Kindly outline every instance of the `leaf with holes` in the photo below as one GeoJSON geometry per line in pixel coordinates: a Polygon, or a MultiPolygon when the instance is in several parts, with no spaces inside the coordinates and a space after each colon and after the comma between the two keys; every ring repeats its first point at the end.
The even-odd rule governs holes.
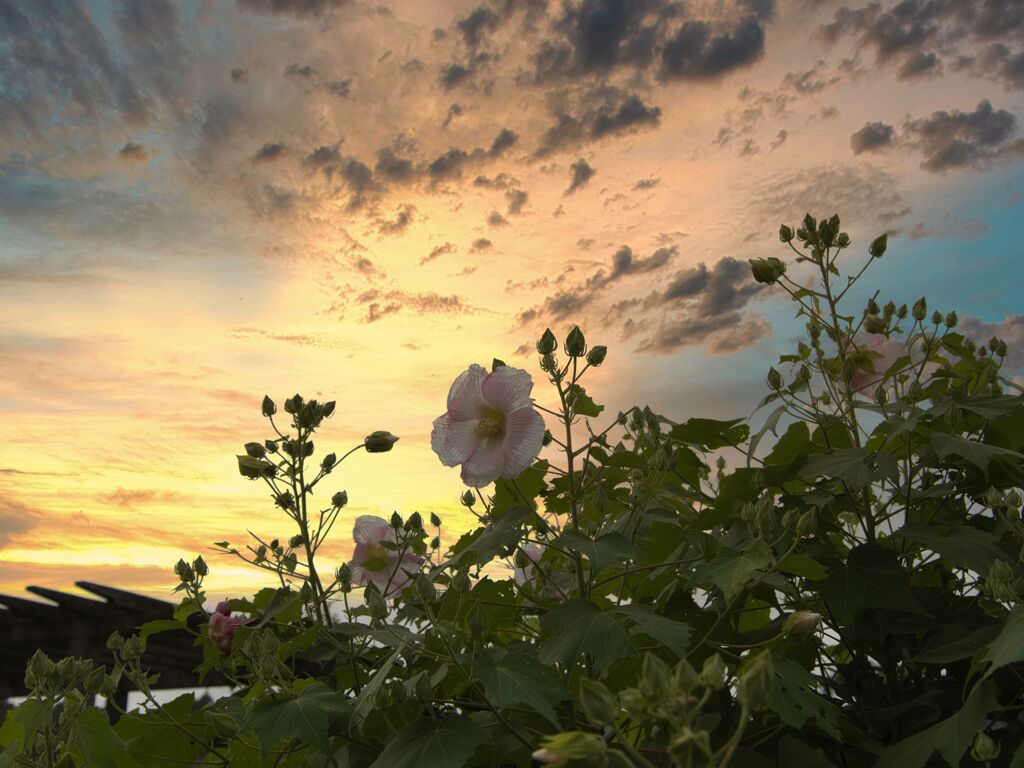
{"type": "Polygon", "coordinates": [[[788,726],[801,729],[810,721],[837,740],[841,740],[838,724],[839,711],[834,705],[815,692],[817,681],[808,671],[795,662],[773,654],[772,663],[775,671],[776,681],[774,699],[771,707],[788,726]]]}
{"type": "Polygon", "coordinates": [[[391,740],[370,768],[462,768],[485,739],[485,733],[482,728],[466,717],[417,720],[401,729],[391,740]]]}

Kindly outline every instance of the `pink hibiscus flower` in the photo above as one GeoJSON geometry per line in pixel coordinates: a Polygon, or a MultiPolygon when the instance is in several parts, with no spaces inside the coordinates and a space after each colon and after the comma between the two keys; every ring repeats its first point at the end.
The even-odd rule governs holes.
{"type": "Polygon", "coordinates": [[[534,566],[538,564],[543,554],[543,549],[539,544],[533,543],[528,543],[520,548],[522,555],[516,552],[516,563],[514,566],[514,580],[516,584],[522,585],[533,579],[534,575],[534,566]],[[526,562],[523,562],[524,555],[526,562]]]}
{"type": "Polygon", "coordinates": [[[545,428],[543,420],[530,399],[533,384],[531,376],[525,370],[502,366],[490,373],[474,363],[452,383],[448,398],[448,411],[434,421],[431,437],[432,448],[445,466],[462,466],[461,477],[466,485],[477,488],[486,486],[500,477],[513,478],[522,473],[536,458],[542,445],[545,428]]]}
{"type": "Polygon", "coordinates": [[[353,537],[356,543],[352,558],[348,564],[353,582],[364,586],[372,582],[387,596],[401,590],[410,580],[408,573],[417,573],[423,565],[423,558],[408,549],[403,554],[398,550],[385,547],[384,542],[397,543],[396,532],[389,522],[378,516],[362,515],[356,519],[353,531],[353,537]]]}
{"type": "Polygon", "coordinates": [[[208,632],[210,639],[221,652],[227,654],[231,651],[235,633],[238,627],[248,623],[251,619],[232,616],[228,602],[222,601],[217,606],[209,621],[208,632]]]}

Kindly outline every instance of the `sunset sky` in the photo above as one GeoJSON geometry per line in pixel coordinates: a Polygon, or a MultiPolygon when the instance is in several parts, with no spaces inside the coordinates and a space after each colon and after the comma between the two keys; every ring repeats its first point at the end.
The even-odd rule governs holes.
{"type": "MultiPolygon", "coordinates": [[[[293,392],[339,402],[316,447],[341,452],[376,428],[403,438],[389,455],[356,454],[336,476],[330,492],[347,488],[351,501],[329,556],[342,561],[355,515],[438,511],[456,533],[469,523],[458,507],[459,471],[441,467],[429,446],[430,422],[444,410],[448,385],[468,364],[498,358],[538,373],[532,344],[548,325],[562,338],[574,322],[611,353],[587,387],[611,411],[644,402],[673,419],[748,415],[762,393],[764,373],[798,332],[788,301],[750,281],[747,258],[785,255],[776,231],[805,213],[842,215],[858,260],[872,236],[890,231],[890,251],[869,275],[884,298],[957,310],[971,334],[1006,338],[1017,373],[1024,362],[1024,1],[1012,0],[871,2],[814,0],[381,0],[0,0],[0,592],[19,594],[26,583],[62,587],[85,578],[170,598],[173,563],[223,538],[242,544],[246,527],[268,537],[291,535],[259,486],[239,477],[234,456],[245,442],[268,437],[258,406],[265,393],[281,402],[293,392]]],[[[250,593],[262,584],[255,574],[213,557],[210,594],[250,593]]]]}

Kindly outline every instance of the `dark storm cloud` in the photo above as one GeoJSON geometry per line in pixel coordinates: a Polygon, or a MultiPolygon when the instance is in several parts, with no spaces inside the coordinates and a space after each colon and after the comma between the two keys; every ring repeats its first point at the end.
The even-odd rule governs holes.
{"type": "Polygon", "coordinates": [[[475,49],[481,44],[485,35],[494,31],[498,28],[502,20],[496,12],[486,5],[480,5],[467,16],[459,20],[456,25],[462,36],[463,41],[468,48],[475,49]]]}
{"type": "Polygon", "coordinates": [[[253,156],[251,161],[255,164],[270,162],[282,158],[287,152],[287,148],[285,144],[278,142],[273,143],[265,143],[253,156]]]}
{"type": "Polygon", "coordinates": [[[519,137],[517,133],[507,128],[502,128],[491,144],[487,154],[491,157],[498,157],[506,150],[515,145],[518,141],[519,137]]]}
{"type": "Polygon", "coordinates": [[[544,157],[560,151],[576,147],[611,136],[627,134],[640,129],[657,127],[660,122],[661,112],[659,107],[646,105],[637,95],[609,86],[604,86],[584,94],[575,113],[568,111],[559,114],[555,123],[546,130],[535,153],[537,157],[544,157]]]}
{"type": "Polygon", "coordinates": [[[130,163],[144,163],[155,153],[142,144],[129,141],[118,151],[118,156],[122,161],[130,163]]]}
{"type": "Polygon", "coordinates": [[[527,192],[519,189],[508,189],[505,194],[507,202],[507,215],[516,215],[520,214],[527,201],[529,196],[527,192]]]}
{"type": "Polygon", "coordinates": [[[937,73],[943,63],[936,51],[940,51],[959,67],[969,67],[978,74],[997,79],[1012,87],[1024,86],[1024,79],[1016,76],[1015,65],[1024,66],[1024,50],[1019,45],[1024,29],[1024,4],[1018,0],[902,0],[897,3],[872,2],[859,8],[843,7],[836,11],[831,21],[820,28],[820,34],[828,43],[850,36],[860,45],[874,50],[877,66],[894,66],[902,79],[937,73]],[[992,52],[992,45],[1001,45],[1003,56],[986,57],[985,52],[992,52]],[[1011,50],[1002,40],[1019,44],[1011,50]]]}
{"type": "Polygon", "coordinates": [[[563,194],[567,196],[572,194],[587,185],[596,172],[585,160],[581,158],[576,161],[571,165],[570,170],[571,177],[570,184],[563,194]]]}
{"type": "Polygon", "coordinates": [[[758,60],[764,53],[765,32],[760,19],[755,15],[750,15],[738,22],[734,28],[716,33],[707,22],[699,21],[686,22],[662,49],[659,77],[664,80],[709,80],[718,78],[734,70],[748,66],[758,60]]]}
{"type": "Polygon", "coordinates": [[[982,100],[973,112],[949,111],[936,111],[926,118],[907,121],[903,127],[903,137],[925,156],[922,167],[930,171],[940,171],[961,167],[981,167],[1002,156],[1024,157],[1024,140],[1015,138],[1017,123],[1015,116],[1004,110],[995,110],[988,100],[982,100]]]}
{"type": "Polygon", "coordinates": [[[292,16],[298,18],[316,18],[331,10],[349,4],[350,0],[236,0],[239,10],[258,13],[292,16]]]}
{"type": "Polygon", "coordinates": [[[882,122],[869,122],[850,136],[850,145],[855,155],[865,152],[878,151],[892,146],[895,133],[893,126],[882,122]]]}

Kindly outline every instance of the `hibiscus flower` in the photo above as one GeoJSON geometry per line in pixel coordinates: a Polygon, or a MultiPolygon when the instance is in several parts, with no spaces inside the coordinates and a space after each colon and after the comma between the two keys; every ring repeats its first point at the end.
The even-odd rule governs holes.
{"type": "Polygon", "coordinates": [[[248,623],[251,619],[232,616],[228,602],[222,601],[217,606],[209,621],[208,632],[210,639],[221,652],[227,654],[231,651],[235,633],[238,627],[248,623]]]}
{"type": "Polygon", "coordinates": [[[501,365],[490,374],[481,366],[474,364],[457,378],[449,391],[447,412],[434,421],[431,437],[432,448],[445,466],[462,466],[461,478],[469,487],[481,488],[500,478],[516,478],[534,461],[542,445],[545,428],[543,420],[530,399],[533,384],[531,376],[524,370],[501,365]]]}
{"type": "Polygon", "coordinates": [[[356,519],[353,531],[353,537],[356,543],[352,558],[348,564],[353,582],[363,586],[372,582],[386,595],[399,592],[409,582],[408,572],[415,573],[419,571],[424,560],[409,549],[403,551],[387,547],[384,543],[397,544],[396,532],[389,522],[378,516],[362,515],[356,519]]]}

